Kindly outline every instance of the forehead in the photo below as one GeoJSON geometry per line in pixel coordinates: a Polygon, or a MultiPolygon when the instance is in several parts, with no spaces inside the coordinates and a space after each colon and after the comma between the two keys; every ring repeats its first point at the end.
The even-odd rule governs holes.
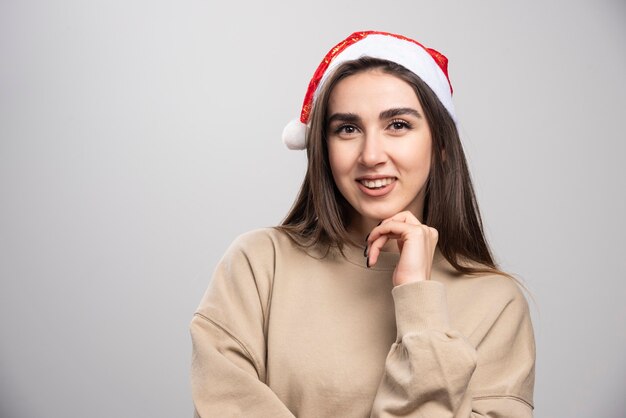
{"type": "Polygon", "coordinates": [[[420,103],[412,86],[401,78],[378,70],[370,70],[348,76],[338,82],[330,93],[327,112],[330,114],[338,112],[344,112],[366,114],[370,112],[378,114],[382,110],[401,107],[411,107],[417,110],[421,109],[420,103]]]}

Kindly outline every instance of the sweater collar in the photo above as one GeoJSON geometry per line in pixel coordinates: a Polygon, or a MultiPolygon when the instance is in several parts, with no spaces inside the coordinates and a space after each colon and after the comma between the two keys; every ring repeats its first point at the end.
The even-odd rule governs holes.
{"type": "MultiPolygon", "coordinates": [[[[400,253],[382,251],[379,256],[376,265],[370,268],[371,270],[386,271],[393,271],[398,263],[400,257],[400,253]]],[[[364,268],[367,268],[366,264],[366,260],[364,256],[365,246],[355,246],[346,244],[343,251],[346,259],[351,263],[364,268]]],[[[444,258],[437,247],[433,259],[433,266],[438,265],[444,258]]],[[[340,252],[335,248],[336,253],[340,252]]]]}

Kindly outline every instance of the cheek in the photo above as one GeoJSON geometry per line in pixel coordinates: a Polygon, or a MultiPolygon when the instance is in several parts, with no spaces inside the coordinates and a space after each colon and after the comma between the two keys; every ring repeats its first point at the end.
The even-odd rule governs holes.
{"type": "Polygon", "coordinates": [[[329,143],[328,151],[329,163],[332,177],[335,185],[343,197],[350,201],[349,196],[351,194],[352,174],[352,160],[350,156],[350,150],[341,146],[346,144],[335,144],[332,147],[329,143]]]}
{"type": "Polygon", "coordinates": [[[420,145],[416,147],[415,154],[416,158],[416,162],[419,166],[423,167],[429,171],[433,156],[432,152],[433,148],[432,139],[430,135],[426,135],[420,142],[420,145]]]}
{"type": "Polygon", "coordinates": [[[407,171],[411,172],[421,181],[429,175],[432,163],[432,151],[431,146],[420,146],[406,152],[402,153],[402,162],[398,161],[407,171]]]}
{"type": "Polygon", "coordinates": [[[347,159],[344,152],[342,152],[336,144],[329,143],[328,148],[328,152],[330,168],[333,176],[336,182],[341,179],[341,175],[345,173],[348,169],[347,159]]]}

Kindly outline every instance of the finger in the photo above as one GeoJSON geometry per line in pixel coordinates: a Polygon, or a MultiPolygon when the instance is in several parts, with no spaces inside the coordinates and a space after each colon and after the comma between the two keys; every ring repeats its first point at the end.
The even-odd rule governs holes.
{"type": "Polygon", "coordinates": [[[377,263],[378,257],[383,247],[388,241],[390,237],[383,235],[377,239],[372,242],[369,248],[367,257],[366,262],[368,268],[373,266],[377,263]]]}
{"type": "Polygon", "coordinates": [[[421,222],[409,211],[403,211],[381,221],[377,226],[393,221],[397,221],[414,225],[421,225],[421,222]]]}
{"type": "Polygon", "coordinates": [[[393,220],[411,224],[414,225],[421,225],[421,223],[415,216],[412,212],[408,211],[403,211],[398,213],[390,218],[387,219],[389,220],[393,220]]]}
{"type": "Polygon", "coordinates": [[[437,229],[430,227],[429,228],[429,233],[430,231],[432,241],[436,244],[438,242],[439,234],[437,229]]]}
{"type": "MultiPolygon", "coordinates": [[[[393,221],[397,221],[405,223],[412,225],[422,225],[420,221],[414,216],[412,212],[408,211],[402,211],[391,217],[380,221],[374,229],[383,224],[393,221]]],[[[365,239],[366,243],[368,242],[368,239],[371,233],[371,231],[367,235],[365,239]]]]}
{"type": "Polygon", "coordinates": [[[404,222],[398,221],[387,220],[387,226],[382,229],[378,229],[378,232],[374,236],[373,233],[380,225],[368,235],[366,251],[366,262],[369,267],[374,266],[376,264],[378,257],[384,246],[390,239],[396,239],[398,244],[398,249],[402,251],[402,229],[413,228],[417,226],[408,224],[404,222]],[[399,228],[395,228],[396,233],[391,230],[392,227],[388,224],[392,222],[396,223],[399,228]]]}
{"type": "Polygon", "coordinates": [[[391,235],[392,237],[397,239],[408,233],[416,231],[423,231],[420,233],[424,233],[423,229],[428,227],[422,224],[415,225],[395,220],[389,220],[374,228],[370,233],[367,240],[368,244],[370,244],[383,235],[391,235]]]}

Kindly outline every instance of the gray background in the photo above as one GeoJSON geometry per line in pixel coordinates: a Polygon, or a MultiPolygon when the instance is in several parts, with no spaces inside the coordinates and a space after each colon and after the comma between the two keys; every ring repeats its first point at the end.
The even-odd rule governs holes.
{"type": "Polygon", "coordinates": [[[626,4],[622,1],[457,1],[282,2],[140,1],[23,0],[0,3],[0,417],[184,417],[192,414],[189,384],[190,341],[187,326],[219,258],[235,236],[249,229],[277,224],[292,204],[304,172],[305,154],[286,150],[279,139],[284,124],[297,115],[310,76],[327,50],[354,30],[388,30],[410,36],[447,54],[463,136],[490,240],[503,267],[519,275],[530,289],[538,348],[536,417],[626,417],[625,261],[624,130],[626,55],[626,4]]]}

